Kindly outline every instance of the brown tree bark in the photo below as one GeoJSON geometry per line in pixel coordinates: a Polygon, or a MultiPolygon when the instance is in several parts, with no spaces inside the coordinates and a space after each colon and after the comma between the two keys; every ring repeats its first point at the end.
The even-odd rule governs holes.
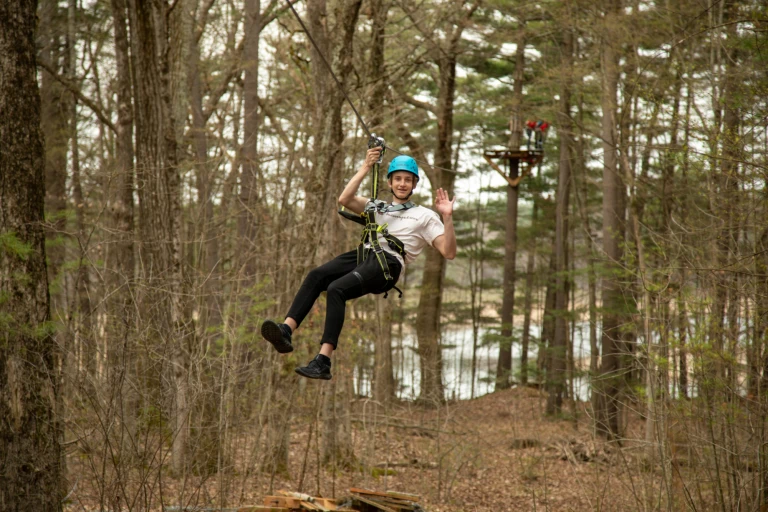
{"type": "MultiPolygon", "coordinates": [[[[69,102],[71,98],[62,84],[50,72],[43,70],[41,74],[41,126],[45,147],[45,204],[47,245],[46,250],[48,282],[52,284],[48,291],[52,293],[51,301],[53,310],[67,310],[61,269],[66,257],[65,253],[64,234],[66,230],[66,220],[67,198],[66,194],[69,102]]],[[[66,48],[63,42],[66,31],[64,24],[66,19],[56,0],[43,0],[39,5],[40,28],[38,45],[41,46],[40,60],[47,63],[59,74],[64,74],[66,65],[66,48]]],[[[57,414],[63,414],[65,392],[64,387],[67,357],[62,349],[59,353],[57,384],[59,391],[57,407],[57,414]]],[[[62,454],[60,468],[63,483],[66,479],[66,457],[62,454]]],[[[61,347],[68,346],[63,335],[59,341],[61,347]]],[[[63,429],[59,429],[59,442],[63,442],[64,436],[63,429]]]]}
{"type": "Polygon", "coordinates": [[[357,465],[357,459],[352,441],[350,405],[353,396],[352,373],[353,367],[347,353],[337,354],[334,378],[324,394],[323,409],[324,420],[323,424],[322,463],[331,467],[332,472],[338,469],[348,469],[357,465]]]}
{"type": "Polygon", "coordinates": [[[0,509],[18,511],[61,511],[59,430],[56,409],[58,394],[56,367],[58,355],[51,328],[44,230],[45,178],[46,164],[41,129],[41,104],[36,77],[35,33],[37,20],[35,0],[0,3],[0,87],[0,231],[0,334],[0,444],[3,462],[0,484],[0,509]]]}
{"type": "Polygon", "coordinates": [[[145,317],[157,332],[157,339],[165,345],[163,350],[169,357],[172,386],[171,393],[173,404],[170,414],[173,424],[172,467],[177,474],[184,469],[189,434],[188,416],[190,408],[187,379],[191,326],[187,307],[188,287],[182,264],[180,219],[181,215],[180,178],[178,173],[176,127],[173,116],[169,53],[169,33],[166,21],[167,2],[145,2],[141,0],[131,0],[131,7],[136,19],[135,36],[132,40],[136,64],[135,70],[137,187],[139,198],[139,218],[142,243],[143,277],[149,291],[143,296],[145,317]]]}
{"type": "MultiPolygon", "coordinates": [[[[385,47],[385,30],[388,18],[389,1],[370,3],[371,30],[370,53],[367,75],[372,84],[368,93],[368,103],[370,128],[374,133],[378,133],[383,119],[384,100],[387,87],[384,53],[385,47]]],[[[375,343],[373,381],[373,397],[378,402],[384,404],[395,398],[395,385],[392,356],[392,322],[393,300],[379,296],[375,298],[378,318],[378,333],[375,343]]],[[[385,190],[385,173],[381,172],[379,190],[385,190]]]]}
{"type": "MultiPolygon", "coordinates": [[[[92,381],[96,376],[96,346],[92,335],[91,308],[88,286],[89,282],[89,267],[86,256],[87,246],[85,219],[86,208],[82,185],[78,133],[77,98],[71,98],[68,104],[69,110],[69,131],[72,193],[73,198],[76,224],[75,239],[77,248],[75,254],[78,262],[74,288],[77,302],[71,306],[70,321],[74,323],[73,328],[72,346],[77,356],[78,380],[82,379],[89,387],[93,385],[92,381]]],[[[76,83],[77,52],[76,45],[77,4],[75,0],[69,0],[68,5],[66,74],[71,83],[76,83]]]]}
{"type": "MultiPolygon", "coordinates": [[[[62,241],[66,225],[65,211],[67,207],[66,186],[67,171],[69,96],[63,86],[48,71],[41,71],[41,125],[44,137],[45,150],[46,213],[50,221],[47,236],[49,240],[48,261],[49,280],[53,282],[58,279],[59,270],[65,257],[62,241]]],[[[62,73],[66,55],[62,50],[62,35],[67,34],[63,23],[65,19],[57,1],[53,0],[44,0],[39,4],[41,59],[62,73]]]]}
{"type": "MultiPolygon", "coordinates": [[[[126,334],[132,327],[133,308],[130,304],[132,300],[130,290],[135,277],[134,236],[134,167],[132,87],[129,51],[127,7],[125,0],[112,0],[111,4],[115,36],[117,115],[115,146],[115,194],[110,197],[112,220],[117,239],[113,253],[114,274],[111,280],[112,285],[118,292],[119,298],[115,300],[114,314],[121,318],[117,331],[126,334]]],[[[118,335],[118,339],[125,340],[124,336],[118,335]]]]}
{"type": "Polygon", "coordinates": [[[617,91],[619,76],[618,27],[621,15],[621,0],[604,0],[603,42],[601,59],[602,77],[602,118],[601,133],[604,165],[603,174],[603,249],[605,256],[606,273],[602,283],[602,354],[599,374],[593,382],[593,402],[597,431],[606,438],[615,439],[620,435],[620,395],[624,389],[623,374],[627,352],[620,328],[625,318],[624,299],[621,288],[621,262],[623,258],[623,243],[625,231],[625,193],[623,181],[620,175],[617,156],[617,91]]]}
{"type": "MultiPolygon", "coordinates": [[[[556,295],[555,291],[556,281],[554,276],[556,265],[555,253],[553,249],[550,258],[546,282],[544,308],[542,321],[541,334],[537,359],[537,367],[539,374],[539,383],[545,386],[548,377],[547,372],[551,366],[550,361],[550,350],[554,342],[555,320],[555,311],[554,313],[556,295]]],[[[554,250],[554,239],[552,242],[554,250]]]]}
{"type": "Polygon", "coordinates": [[[259,51],[261,16],[260,0],[246,0],[245,4],[246,16],[245,21],[244,52],[243,56],[244,64],[243,94],[244,98],[243,138],[240,198],[240,212],[238,216],[238,233],[242,246],[240,253],[240,265],[247,283],[252,283],[255,276],[257,257],[257,250],[260,246],[257,241],[259,200],[257,187],[260,180],[259,173],[258,149],[257,145],[261,121],[260,117],[258,91],[259,83],[259,51]]]}
{"type": "Polygon", "coordinates": [[[114,143],[115,149],[112,176],[107,196],[108,216],[112,240],[106,253],[106,265],[109,270],[105,280],[108,287],[115,292],[109,294],[105,306],[108,313],[106,330],[109,341],[105,355],[107,363],[105,376],[109,389],[114,390],[115,401],[121,405],[120,419],[130,435],[122,437],[127,440],[135,434],[139,397],[136,387],[138,381],[135,368],[136,354],[136,344],[131,342],[131,333],[136,333],[135,270],[134,179],[133,114],[127,7],[125,0],[110,0],[114,30],[114,46],[116,66],[116,107],[117,119],[114,143]]]}
{"type": "Polygon", "coordinates": [[[207,13],[206,9],[211,7],[213,1],[208,1],[198,12],[195,30],[189,31],[191,36],[189,66],[187,76],[192,124],[190,128],[195,164],[195,182],[198,193],[199,211],[198,236],[202,238],[200,250],[202,258],[202,267],[199,272],[205,279],[202,285],[203,297],[199,305],[201,312],[199,326],[199,332],[205,332],[208,326],[220,325],[222,318],[221,312],[222,303],[219,297],[221,290],[221,273],[218,265],[220,256],[219,246],[222,242],[222,238],[215,225],[213,196],[214,178],[208,156],[208,142],[206,124],[207,120],[204,112],[202,83],[199,66],[200,60],[200,39],[204,30],[207,13]]]}
{"type": "MultiPolygon", "coordinates": [[[[524,319],[521,344],[520,377],[520,383],[524,386],[528,384],[528,360],[530,344],[530,337],[531,319],[533,311],[533,300],[535,269],[535,262],[537,251],[537,241],[535,235],[530,238],[530,245],[528,249],[526,268],[524,303],[524,319]]],[[[535,229],[538,219],[539,202],[538,192],[533,199],[531,224],[535,229]]],[[[540,175],[540,166],[538,174],[540,175]]]]}
{"type": "MultiPolygon", "coordinates": [[[[505,252],[501,315],[501,337],[497,367],[495,389],[508,389],[512,382],[512,342],[515,295],[518,205],[519,187],[507,185],[506,189],[507,201],[505,227],[505,252]]],[[[509,149],[513,151],[519,150],[522,138],[523,126],[522,109],[525,62],[525,24],[523,20],[518,29],[518,37],[515,58],[514,83],[511,105],[509,149]]],[[[511,159],[509,163],[509,177],[515,181],[519,176],[519,159],[511,159]]]]}
{"type": "Polygon", "coordinates": [[[571,182],[571,157],[572,135],[571,106],[570,102],[573,59],[573,33],[566,27],[561,45],[561,84],[558,116],[559,158],[559,172],[557,185],[555,211],[555,305],[554,309],[555,325],[553,341],[549,351],[550,355],[550,366],[547,373],[548,396],[546,409],[548,414],[559,414],[562,406],[563,396],[565,392],[567,331],[568,295],[568,217],[571,182]]]}
{"type": "MultiPolygon", "coordinates": [[[[723,157],[713,161],[712,180],[716,187],[713,203],[713,214],[721,220],[715,243],[715,261],[712,266],[721,269],[728,269],[734,258],[739,236],[737,208],[739,187],[739,162],[741,158],[740,121],[740,105],[739,67],[737,51],[736,26],[730,25],[725,28],[727,37],[724,73],[721,77],[724,82],[718,109],[722,107],[722,130],[715,130],[712,136],[717,137],[711,143],[723,157]]],[[[738,303],[736,280],[739,274],[723,270],[713,273],[713,301],[709,324],[709,340],[714,352],[705,370],[710,378],[726,378],[728,372],[726,355],[731,347],[726,347],[725,340],[728,336],[727,324],[732,325],[732,310],[738,303]]],[[[727,23],[737,16],[737,1],[725,1],[723,8],[723,23],[727,23]]],[[[714,391],[714,387],[703,386],[707,392],[714,391]]],[[[719,384],[731,388],[724,381],[719,384]]]]}
{"type": "Polygon", "coordinates": [[[386,404],[395,398],[395,382],[393,370],[392,345],[392,316],[393,302],[392,297],[385,299],[381,297],[376,297],[377,329],[377,334],[374,344],[374,348],[373,391],[373,397],[379,404],[386,404]]]}

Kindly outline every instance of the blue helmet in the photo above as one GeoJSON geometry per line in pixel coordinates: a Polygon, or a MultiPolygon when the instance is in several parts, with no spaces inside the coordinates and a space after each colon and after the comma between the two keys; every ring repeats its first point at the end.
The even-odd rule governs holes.
{"type": "Polygon", "coordinates": [[[419,179],[418,167],[416,161],[410,156],[401,155],[396,157],[390,162],[387,173],[387,178],[388,180],[391,174],[397,171],[406,171],[415,175],[417,183],[419,179]]]}

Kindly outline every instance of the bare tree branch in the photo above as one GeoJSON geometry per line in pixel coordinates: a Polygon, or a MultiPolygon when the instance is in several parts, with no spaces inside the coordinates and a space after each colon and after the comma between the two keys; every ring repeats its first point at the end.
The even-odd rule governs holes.
{"type": "Polygon", "coordinates": [[[407,103],[413,106],[430,112],[437,116],[437,108],[433,105],[429,103],[418,100],[414,98],[409,95],[404,91],[396,87],[395,89],[402,99],[407,103]]]}
{"type": "Polygon", "coordinates": [[[63,85],[83,103],[93,111],[102,123],[109,127],[113,133],[117,133],[116,127],[97,104],[83,94],[78,86],[68,79],[62,76],[56,72],[51,65],[38,57],[37,62],[38,66],[42,68],[50,74],[55,79],[63,85]]]}

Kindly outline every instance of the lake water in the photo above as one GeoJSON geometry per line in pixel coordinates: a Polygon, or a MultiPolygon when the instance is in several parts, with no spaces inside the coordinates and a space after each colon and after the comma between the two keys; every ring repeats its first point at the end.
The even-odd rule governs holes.
{"type": "MultiPolygon", "coordinates": [[[[442,340],[443,378],[446,399],[470,399],[472,395],[471,368],[473,339],[472,328],[444,331],[442,340]]],[[[415,333],[404,335],[402,339],[393,336],[393,364],[398,398],[405,400],[414,400],[420,395],[420,371],[416,337],[415,333]]],[[[498,343],[490,343],[483,345],[482,341],[488,329],[481,329],[478,338],[478,345],[477,354],[474,396],[478,397],[493,391],[498,357],[498,343]]],[[[588,323],[577,324],[574,334],[574,357],[582,369],[588,369],[590,353],[588,323]]],[[[535,369],[538,352],[537,340],[540,334],[539,326],[531,326],[531,340],[528,357],[529,367],[529,380],[535,381],[535,369]]],[[[575,394],[582,400],[589,400],[589,388],[587,379],[579,375],[574,382],[575,394]]],[[[521,350],[521,343],[513,343],[513,365],[512,372],[516,382],[519,378],[521,350]]],[[[356,378],[355,386],[361,394],[370,395],[371,391],[368,378],[361,382],[356,378]]]]}

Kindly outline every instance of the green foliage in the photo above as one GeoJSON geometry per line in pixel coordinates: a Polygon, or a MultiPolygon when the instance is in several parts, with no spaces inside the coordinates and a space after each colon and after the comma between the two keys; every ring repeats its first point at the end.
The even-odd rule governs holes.
{"type": "Polygon", "coordinates": [[[30,243],[23,242],[14,232],[5,232],[0,234],[0,253],[25,261],[34,250],[30,243]]]}

